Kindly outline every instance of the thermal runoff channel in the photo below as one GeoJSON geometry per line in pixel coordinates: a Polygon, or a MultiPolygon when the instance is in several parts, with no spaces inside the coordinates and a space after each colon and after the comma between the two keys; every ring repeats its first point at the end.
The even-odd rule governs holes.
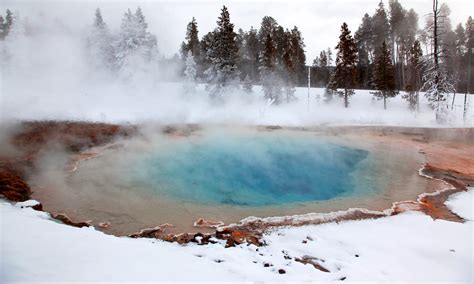
{"type": "Polygon", "coordinates": [[[353,175],[362,160],[367,158],[369,152],[332,143],[316,137],[292,136],[281,134],[237,135],[227,132],[225,136],[214,134],[169,141],[152,150],[150,154],[137,165],[139,171],[135,171],[135,178],[148,182],[148,188],[154,193],[160,196],[201,203],[212,203],[241,206],[263,206],[299,202],[328,200],[336,197],[354,194],[355,182],[353,175]]]}

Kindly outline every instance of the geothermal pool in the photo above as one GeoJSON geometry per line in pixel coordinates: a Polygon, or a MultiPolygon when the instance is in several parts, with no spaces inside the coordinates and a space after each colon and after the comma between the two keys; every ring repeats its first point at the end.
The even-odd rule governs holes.
{"type": "Polygon", "coordinates": [[[51,169],[42,171],[32,178],[31,183],[37,186],[32,197],[43,203],[45,210],[55,213],[65,213],[75,220],[91,220],[94,225],[104,222],[111,224],[107,231],[119,235],[125,235],[166,223],[170,223],[175,226],[167,230],[174,233],[203,231],[207,229],[193,227],[193,222],[200,218],[228,223],[236,222],[248,216],[266,217],[343,210],[354,207],[382,210],[390,207],[392,202],[415,198],[420,193],[434,190],[430,180],[418,177],[417,172],[424,159],[415,149],[400,146],[396,143],[387,145],[372,138],[290,129],[269,130],[252,127],[202,127],[191,131],[176,131],[164,133],[160,130],[147,130],[145,134],[120,142],[124,146],[95,150],[101,153],[100,157],[80,162],[76,172],[68,173],[51,169]]]}
{"type": "Polygon", "coordinates": [[[364,150],[342,146],[319,139],[309,139],[303,136],[271,135],[227,135],[223,137],[211,134],[204,137],[174,141],[166,150],[155,149],[142,161],[135,166],[133,178],[149,183],[147,187],[152,194],[168,198],[211,205],[254,206],[283,205],[295,202],[321,201],[354,194],[365,194],[358,190],[355,176],[363,166],[361,162],[368,158],[369,152],[364,150]]]}

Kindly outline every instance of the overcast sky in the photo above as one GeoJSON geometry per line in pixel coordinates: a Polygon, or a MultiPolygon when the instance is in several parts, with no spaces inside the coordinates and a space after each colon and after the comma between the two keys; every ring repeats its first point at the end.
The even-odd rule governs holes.
{"type": "MultiPolygon", "coordinates": [[[[160,52],[166,56],[170,56],[177,52],[181,42],[184,38],[186,26],[192,17],[196,17],[201,37],[206,33],[214,29],[222,5],[228,6],[230,12],[231,20],[235,25],[236,29],[240,28],[247,30],[252,26],[259,28],[262,16],[269,15],[274,17],[279,24],[290,29],[296,25],[302,32],[306,46],[307,63],[311,63],[315,56],[323,49],[329,47],[334,48],[337,43],[341,22],[347,22],[351,31],[355,32],[365,12],[373,14],[380,0],[351,0],[275,1],[238,0],[230,1],[97,1],[90,0],[84,1],[1,0],[0,6],[3,14],[6,7],[19,12],[22,17],[27,17],[35,23],[36,19],[45,17],[56,18],[72,29],[80,29],[90,24],[96,7],[101,7],[104,19],[112,29],[118,29],[123,12],[127,8],[134,10],[140,5],[149,24],[150,31],[157,35],[160,52]]],[[[445,0],[451,9],[451,19],[454,27],[460,22],[465,23],[470,13],[474,11],[473,0],[445,0]]],[[[429,13],[432,5],[430,0],[399,0],[405,9],[414,8],[420,16],[419,26],[424,26],[424,15],[429,13]]],[[[384,0],[386,8],[389,0],[384,0]]]]}

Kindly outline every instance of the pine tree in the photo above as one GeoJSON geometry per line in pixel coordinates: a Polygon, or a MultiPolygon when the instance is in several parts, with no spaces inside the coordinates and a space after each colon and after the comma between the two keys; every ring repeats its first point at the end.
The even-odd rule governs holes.
{"type": "Polygon", "coordinates": [[[330,70],[329,66],[330,66],[328,51],[324,50],[320,52],[320,54],[313,60],[313,64],[311,70],[311,85],[316,86],[320,86],[325,87],[328,85],[330,77],[330,70]]]}
{"type": "Polygon", "coordinates": [[[431,107],[436,110],[436,120],[441,123],[445,122],[448,118],[448,106],[446,102],[447,94],[453,92],[454,88],[451,77],[447,74],[446,66],[440,59],[440,55],[442,54],[440,37],[443,26],[440,19],[442,16],[442,10],[439,9],[438,4],[438,0],[433,0],[432,26],[431,26],[430,31],[432,35],[432,46],[433,51],[428,58],[433,60],[427,60],[425,63],[426,66],[423,78],[425,82],[423,88],[425,91],[425,95],[430,103],[431,107]]]}
{"type": "MultiPolygon", "coordinates": [[[[458,75],[458,79],[456,83],[456,92],[461,93],[465,92],[466,88],[466,83],[465,85],[466,77],[463,61],[464,54],[466,53],[466,34],[463,26],[460,22],[453,33],[455,33],[454,50],[454,69],[458,75]]],[[[454,103],[454,96],[453,101],[454,103]]]]}
{"type": "Polygon", "coordinates": [[[106,28],[106,25],[104,21],[103,20],[100,9],[98,8],[97,7],[95,14],[95,16],[93,26],[94,27],[102,30],[106,28]]]}
{"type": "Polygon", "coordinates": [[[326,51],[328,66],[332,66],[333,58],[332,56],[333,54],[330,47],[328,47],[326,51]]]}
{"type": "Polygon", "coordinates": [[[403,27],[406,20],[406,16],[407,12],[397,0],[389,0],[389,16],[390,38],[391,42],[390,51],[392,56],[395,63],[401,58],[396,56],[400,55],[399,54],[399,49],[402,48],[403,42],[402,44],[403,32],[403,27]]]}
{"type": "Polygon", "coordinates": [[[184,54],[184,59],[186,59],[188,55],[188,51],[191,51],[192,54],[195,59],[199,57],[200,55],[200,43],[198,33],[198,26],[195,18],[193,17],[191,21],[187,25],[185,41],[182,46],[182,54],[184,54]]]}
{"type": "Polygon", "coordinates": [[[12,10],[7,9],[6,12],[4,27],[5,37],[8,36],[9,33],[12,27],[14,21],[14,17],[12,12],[10,11],[12,10]]]}
{"type": "Polygon", "coordinates": [[[421,86],[421,71],[422,57],[423,55],[420,42],[416,40],[410,50],[409,63],[408,82],[405,88],[407,92],[407,94],[403,96],[409,103],[410,109],[415,109],[415,106],[419,111],[419,90],[421,86]]]}
{"type": "Polygon", "coordinates": [[[298,80],[297,75],[296,69],[297,59],[295,55],[295,51],[294,43],[292,40],[292,36],[290,31],[286,30],[283,34],[279,35],[280,37],[281,53],[282,53],[281,57],[279,64],[276,69],[279,74],[278,76],[284,83],[283,90],[286,97],[286,101],[289,102],[295,99],[294,92],[295,94],[295,86],[298,80]]]}
{"type": "MultiPolygon", "coordinates": [[[[200,42],[200,46],[201,60],[202,69],[205,70],[204,79],[206,79],[209,84],[210,82],[211,73],[212,69],[211,67],[212,61],[213,56],[214,58],[215,49],[214,44],[215,46],[215,38],[216,30],[209,32],[203,36],[200,42]]],[[[185,45],[184,41],[182,45],[185,45]]]]}
{"type": "Polygon", "coordinates": [[[355,42],[346,23],[341,26],[341,34],[339,38],[339,42],[336,48],[338,50],[336,58],[336,68],[331,80],[330,87],[342,97],[344,98],[344,105],[347,109],[349,105],[349,97],[355,93],[353,89],[356,83],[357,73],[357,50],[355,42]],[[338,91],[338,89],[343,89],[342,91],[338,91]]]}
{"type": "Polygon", "coordinates": [[[139,6],[134,14],[128,9],[122,20],[120,32],[116,43],[115,54],[115,64],[118,68],[122,68],[128,63],[128,59],[134,58],[134,60],[139,59],[143,61],[143,63],[150,62],[157,53],[157,42],[156,37],[147,31],[148,26],[140,7],[139,6]]]}
{"type": "Polygon", "coordinates": [[[6,12],[5,18],[2,18],[4,17],[0,15],[0,40],[1,40],[5,39],[8,35],[12,27],[14,21],[14,17],[12,12],[10,11],[12,10],[7,9],[6,12]]]}
{"type": "Polygon", "coordinates": [[[378,91],[374,92],[374,96],[384,100],[384,110],[388,106],[386,105],[387,98],[394,97],[397,95],[395,88],[394,67],[393,66],[391,56],[388,47],[384,41],[381,46],[379,51],[375,59],[375,63],[374,82],[376,87],[378,91]]]}
{"type": "Polygon", "coordinates": [[[114,51],[112,37],[108,28],[106,24],[103,19],[101,12],[99,8],[97,8],[95,14],[94,20],[87,37],[87,45],[90,58],[92,62],[96,67],[103,68],[113,68],[114,60],[114,51]]]}
{"type": "Polygon", "coordinates": [[[474,93],[474,70],[472,70],[474,67],[474,24],[473,20],[470,15],[467,21],[465,30],[466,34],[466,52],[465,56],[467,60],[465,60],[466,64],[466,90],[464,98],[464,103],[463,116],[465,120],[467,117],[467,98],[468,94],[474,93]]]}
{"type": "Polygon", "coordinates": [[[186,60],[186,67],[184,73],[186,79],[185,86],[185,92],[188,93],[194,93],[196,90],[196,78],[197,72],[196,67],[196,63],[192,54],[192,50],[189,50],[188,53],[186,60]]]}
{"type": "Polygon", "coordinates": [[[416,28],[418,17],[414,10],[407,12],[397,0],[389,0],[389,6],[390,38],[391,42],[390,49],[394,63],[395,73],[396,74],[395,79],[397,89],[401,89],[405,86],[406,74],[405,75],[406,64],[405,60],[407,57],[408,52],[415,39],[416,28]]]}
{"type": "Polygon", "coordinates": [[[303,39],[302,34],[295,25],[291,32],[290,36],[291,44],[291,52],[294,71],[295,84],[299,84],[305,82],[307,77],[306,68],[306,58],[304,50],[305,45],[303,39]]]}
{"type": "Polygon", "coordinates": [[[247,73],[253,81],[258,81],[259,77],[258,76],[258,65],[259,59],[260,47],[257,35],[257,30],[251,27],[248,33],[246,33],[244,41],[244,58],[246,61],[248,66],[246,67],[247,73]]]}
{"type": "Polygon", "coordinates": [[[372,18],[366,13],[362,19],[362,22],[354,36],[359,54],[359,58],[357,67],[359,76],[358,79],[359,86],[363,88],[369,88],[370,80],[372,76],[371,64],[373,60],[372,41],[373,36],[372,27],[372,18]]]}
{"type": "Polygon", "coordinates": [[[466,59],[465,61],[467,66],[466,70],[467,74],[467,84],[466,93],[470,93],[470,94],[474,93],[474,69],[474,55],[474,22],[471,16],[467,20],[465,29],[466,35],[466,53],[465,55],[466,59]]]}
{"type": "Polygon", "coordinates": [[[266,39],[267,39],[267,35],[269,35],[273,38],[278,25],[277,21],[273,18],[269,16],[266,16],[262,18],[261,26],[258,33],[258,38],[260,43],[262,47],[262,49],[264,48],[266,39]]]}
{"type": "Polygon", "coordinates": [[[374,56],[379,50],[379,48],[382,44],[382,42],[390,42],[388,37],[390,30],[390,26],[386,11],[384,5],[382,1],[380,1],[377,9],[375,13],[372,18],[372,35],[373,33],[372,42],[372,49],[374,52],[374,56]]]}
{"type": "Polygon", "coordinates": [[[0,15],[0,40],[3,40],[6,36],[6,29],[3,16],[0,15]]]}
{"type": "Polygon", "coordinates": [[[211,62],[211,67],[206,72],[206,74],[210,83],[207,88],[210,92],[211,99],[221,98],[223,93],[230,88],[238,88],[239,78],[240,73],[239,73],[237,65],[239,59],[238,54],[239,50],[236,41],[236,34],[234,31],[234,26],[230,21],[230,17],[227,7],[223,6],[220,17],[218,19],[213,41],[210,51],[207,52],[211,62]]]}
{"type": "Polygon", "coordinates": [[[7,39],[12,40],[17,40],[23,38],[26,34],[26,28],[25,24],[24,19],[21,18],[18,12],[13,15],[10,10],[7,10],[6,19],[5,26],[6,24],[7,30],[7,39]]]}
{"type": "Polygon", "coordinates": [[[264,93],[264,97],[270,102],[275,104],[279,104],[281,100],[281,91],[280,80],[277,75],[276,68],[276,50],[275,45],[272,38],[270,34],[267,34],[260,62],[260,66],[259,68],[262,87],[264,93]]]}

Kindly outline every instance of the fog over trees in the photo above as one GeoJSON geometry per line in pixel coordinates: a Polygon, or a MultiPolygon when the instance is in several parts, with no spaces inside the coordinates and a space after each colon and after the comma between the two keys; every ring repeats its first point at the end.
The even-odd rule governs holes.
{"type": "MultiPolygon", "coordinates": [[[[415,111],[419,108],[419,92],[425,92],[432,106],[439,114],[450,107],[446,94],[464,95],[474,91],[473,53],[474,47],[474,28],[471,16],[463,23],[451,23],[449,6],[433,0],[433,13],[419,16],[415,10],[404,7],[396,0],[387,2],[380,1],[378,5],[363,15],[359,27],[349,27],[344,22],[338,42],[327,43],[328,48],[320,51],[316,58],[306,58],[304,36],[317,38],[317,34],[302,34],[297,26],[287,27],[280,25],[276,19],[269,15],[264,16],[260,22],[246,30],[234,27],[230,10],[224,5],[220,12],[216,10],[216,25],[214,30],[205,34],[199,34],[199,14],[194,15],[183,29],[184,38],[174,57],[166,58],[160,55],[158,37],[149,32],[144,10],[138,7],[124,11],[119,30],[110,29],[99,7],[91,17],[84,41],[90,65],[110,72],[126,79],[139,69],[144,70],[161,66],[179,74],[186,83],[186,92],[191,94],[198,84],[205,84],[209,97],[217,102],[225,99],[227,93],[240,89],[251,95],[254,85],[261,85],[265,98],[272,104],[288,103],[295,99],[295,87],[307,86],[310,71],[311,86],[326,88],[325,101],[330,101],[334,94],[343,98],[345,108],[350,106],[350,98],[356,88],[373,90],[374,98],[384,100],[384,108],[390,107],[386,100],[400,94],[407,100],[407,107],[415,111]]],[[[8,8],[0,17],[0,41],[7,41],[25,25],[27,37],[29,27],[8,8]]],[[[153,18],[159,15],[146,15],[153,18]]]]}

